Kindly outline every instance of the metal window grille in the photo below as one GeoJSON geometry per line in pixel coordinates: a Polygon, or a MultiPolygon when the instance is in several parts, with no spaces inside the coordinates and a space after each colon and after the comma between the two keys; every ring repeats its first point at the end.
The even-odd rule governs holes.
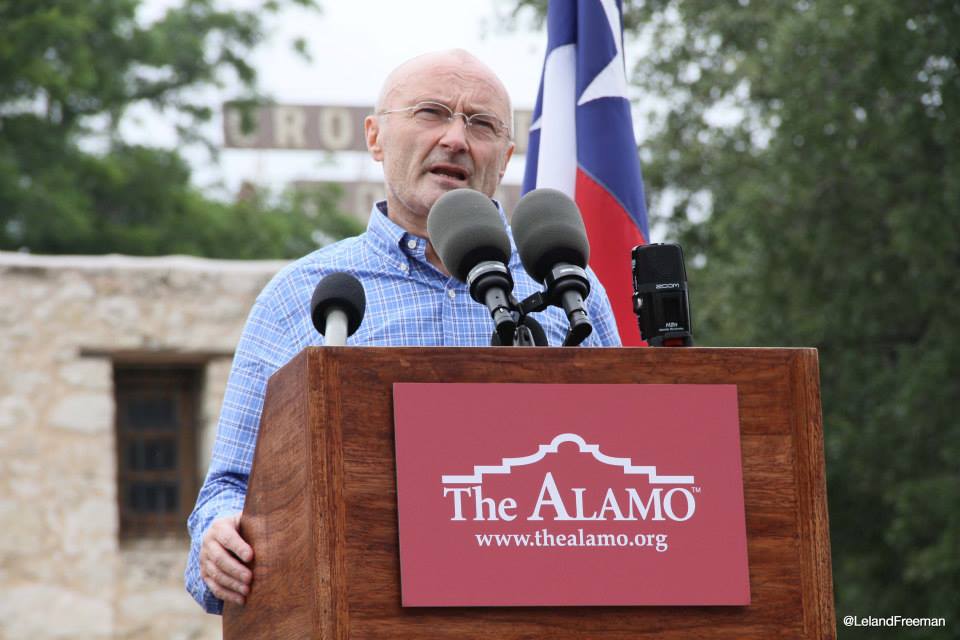
{"type": "Polygon", "coordinates": [[[121,539],[185,534],[185,523],[195,500],[198,489],[198,475],[196,470],[199,394],[201,377],[199,368],[151,368],[117,365],[114,369],[116,412],[118,479],[118,495],[121,539]]]}

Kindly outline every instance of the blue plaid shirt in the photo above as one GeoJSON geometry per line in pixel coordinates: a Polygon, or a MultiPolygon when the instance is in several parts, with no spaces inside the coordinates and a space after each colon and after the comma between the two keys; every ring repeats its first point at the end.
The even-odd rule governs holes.
{"type": "MultiPolygon", "coordinates": [[[[309,307],[314,287],[324,276],[337,271],[351,272],[365,286],[366,314],[358,331],[347,340],[348,345],[396,346],[488,346],[494,326],[486,307],[472,300],[466,285],[432,267],[425,255],[427,240],[408,233],[387,217],[385,202],[374,205],[366,232],[318,250],[282,269],[257,297],[237,347],[226,390],[208,474],[187,523],[192,542],[184,581],[189,592],[210,613],[221,613],[223,605],[201,579],[198,560],[202,536],[214,519],[243,509],[268,377],[306,347],[322,345],[323,340],[312,324],[309,307]]],[[[592,290],[586,302],[594,330],[584,346],[620,346],[620,341],[608,299],[596,276],[588,270],[592,290]]],[[[551,346],[561,345],[569,325],[561,309],[553,307],[534,315],[543,326],[551,346]]],[[[518,300],[542,289],[523,270],[515,245],[510,263],[518,300]]]]}

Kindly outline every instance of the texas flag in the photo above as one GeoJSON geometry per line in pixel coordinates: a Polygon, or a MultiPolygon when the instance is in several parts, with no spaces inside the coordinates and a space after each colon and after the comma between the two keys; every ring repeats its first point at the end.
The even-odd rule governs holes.
{"type": "Polygon", "coordinates": [[[648,242],[649,236],[643,185],[628,98],[624,59],[620,0],[549,0],[547,13],[548,45],[529,137],[523,192],[542,187],[557,188],[574,198],[582,212],[591,248],[590,264],[608,292],[623,345],[641,345],[637,321],[632,309],[631,248],[648,242]]]}

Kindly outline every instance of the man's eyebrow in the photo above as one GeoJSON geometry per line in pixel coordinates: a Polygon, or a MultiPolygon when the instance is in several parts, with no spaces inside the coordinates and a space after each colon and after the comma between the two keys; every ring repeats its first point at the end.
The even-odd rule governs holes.
{"type": "MultiPolygon", "coordinates": [[[[413,98],[411,102],[411,106],[423,102],[431,102],[441,104],[453,110],[454,110],[449,99],[439,98],[433,95],[422,95],[413,98]]],[[[479,113],[492,115],[496,115],[496,110],[491,106],[481,106],[481,107],[469,109],[466,113],[470,115],[479,113]]]]}
{"type": "Polygon", "coordinates": [[[414,104],[422,102],[432,102],[449,106],[451,100],[440,98],[434,95],[421,95],[411,99],[414,104]]]}

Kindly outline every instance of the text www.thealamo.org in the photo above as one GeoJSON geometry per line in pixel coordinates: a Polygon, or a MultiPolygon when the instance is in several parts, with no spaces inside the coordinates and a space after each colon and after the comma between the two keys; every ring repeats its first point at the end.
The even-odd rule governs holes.
{"type": "Polygon", "coordinates": [[[632,536],[627,534],[585,534],[582,528],[575,533],[552,533],[545,528],[530,534],[474,534],[478,547],[537,547],[554,548],[609,547],[620,548],[627,547],[646,548],[664,553],[669,547],[667,534],[638,533],[632,536]]]}

